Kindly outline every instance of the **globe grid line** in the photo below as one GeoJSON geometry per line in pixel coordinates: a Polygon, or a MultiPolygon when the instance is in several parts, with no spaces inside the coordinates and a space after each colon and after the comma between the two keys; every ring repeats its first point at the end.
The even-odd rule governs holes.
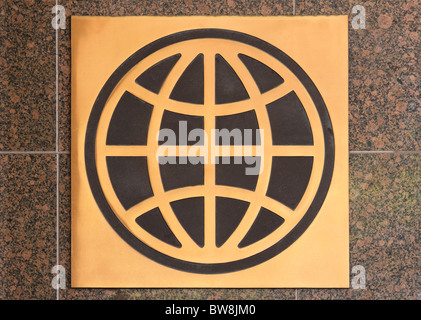
{"type": "MultiPolygon", "coordinates": [[[[184,198],[198,197],[203,195],[206,190],[204,185],[199,185],[197,186],[191,186],[169,190],[165,192],[165,199],[169,199],[166,201],[172,202],[184,198]]],[[[216,196],[225,196],[223,195],[229,193],[238,200],[248,201],[250,195],[252,195],[255,191],[240,188],[231,186],[219,185],[214,186],[217,190],[215,193],[216,196]]],[[[162,198],[156,197],[151,197],[134,206],[126,211],[127,215],[134,219],[138,217],[140,212],[146,212],[158,206],[162,198]]],[[[264,195],[266,208],[272,211],[275,210],[279,210],[283,213],[282,217],[287,217],[292,214],[292,210],[279,202],[269,197],[265,196],[264,195]]]]}
{"type": "MultiPolygon", "coordinates": [[[[216,244],[216,195],[214,194],[212,186],[215,186],[215,181],[216,169],[214,165],[208,161],[204,165],[204,184],[205,188],[204,199],[204,248],[206,249],[210,247],[214,248],[216,244]]],[[[204,55],[204,100],[204,131],[209,139],[212,135],[211,131],[215,125],[215,117],[214,113],[215,99],[215,63],[214,58],[212,59],[211,54],[208,53],[204,55]]],[[[211,153],[210,147],[210,143],[208,143],[208,158],[211,153]]]]}
{"type": "MultiPolygon", "coordinates": [[[[265,156],[264,173],[259,174],[255,191],[230,186],[216,187],[222,191],[215,193],[210,191],[207,186],[215,187],[215,165],[209,163],[204,165],[205,171],[205,179],[204,188],[201,194],[193,193],[195,197],[205,194],[205,218],[209,217],[205,222],[205,249],[211,247],[215,248],[215,234],[214,205],[216,196],[223,196],[226,191],[237,199],[249,202],[248,196],[241,196],[242,193],[249,194],[257,193],[262,195],[261,203],[251,202],[241,222],[223,245],[238,250],[248,250],[243,248],[239,249],[238,244],[244,237],[246,232],[253,223],[261,207],[269,209],[286,220],[293,211],[280,202],[265,195],[270,177],[272,160],[273,156],[314,156],[314,145],[302,146],[285,145],[281,146],[272,144],[271,133],[269,119],[266,109],[266,101],[275,100],[281,98],[292,90],[287,81],[265,93],[261,94],[255,82],[237,55],[223,54],[241,80],[250,96],[248,100],[219,105],[215,105],[215,63],[214,56],[220,51],[216,50],[211,53],[198,51],[187,56],[182,55],[180,59],[170,72],[160,92],[156,94],[155,104],[142,96],[139,89],[134,90],[128,85],[127,91],[142,99],[154,105],[155,115],[149,122],[158,125],[153,119],[161,119],[164,110],[168,110],[182,114],[193,115],[186,110],[187,103],[168,99],[176,81],[189,64],[198,54],[203,53],[205,61],[205,79],[209,80],[210,85],[205,85],[205,100],[203,105],[193,105],[203,111],[199,114],[205,118],[205,131],[208,137],[212,136],[210,130],[215,128],[215,110],[229,109],[233,105],[243,105],[240,112],[255,110],[260,127],[266,128],[264,139],[265,156]],[[166,103],[171,100],[175,107],[171,110],[166,107],[166,103]],[[212,203],[213,210],[206,210],[212,203]],[[264,95],[270,99],[258,99],[264,95]],[[297,151],[297,147],[305,150],[297,151]]],[[[148,209],[159,207],[164,218],[177,238],[187,250],[192,246],[197,247],[176,218],[169,203],[181,199],[192,197],[193,195],[187,192],[177,197],[169,197],[168,194],[176,194],[169,191],[163,191],[162,184],[158,183],[151,186],[155,196],[143,201],[129,210],[131,217],[136,218],[149,210],[139,210],[138,206],[142,207],[142,203],[151,199],[157,199],[150,202],[148,209]],[[136,210],[140,211],[136,216],[136,210]]],[[[149,172],[160,176],[159,166],[155,164],[156,151],[158,147],[153,127],[148,128],[148,146],[106,146],[107,149],[115,152],[106,152],[106,155],[122,156],[122,151],[134,149],[139,151],[129,154],[133,156],[147,156],[149,172]]],[[[193,188],[202,190],[202,185],[192,187],[182,187],[180,191],[193,188]]],[[[176,149],[177,156],[182,155],[179,145],[170,147],[176,149]]],[[[132,81],[128,81],[136,88],[143,88],[132,81]]],[[[224,115],[237,114],[232,112],[223,112],[224,115]]],[[[193,146],[187,146],[187,155],[189,150],[193,146]]],[[[230,155],[234,148],[230,145],[230,155]]]]}
{"type": "MultiPolygon", "coordinates": [[[[264,164],[263,171],[258,176],[257,184],[256,184],[254,192],[259,195],[265,195],[269,182],[272,169],[272,155],[266,151],[267,146],[271,147],[272,143],[271,127],[268,114],[265,107],[267,106],[257,103],[252,105],[252,106],[255,111],[259,126],[259,128],[266,128],[262,143],[265,149],[264,164]]],[[[249,230],[256,218],[261,207],[264,207],[265,201],[261,201],[261,203],[254,202],[250,202],[250,204],[240,223],[225,243],[228,246],[237,246],[244,237],[246,232],[241,233],[242,228],[247,227],[243,230],[249,230]]],[[[249,95],[251,100],[261,94],[254,80],[245,67],[238,58],[238,54],[233,57],[225,57],[239,77],[249,95]]],[[[273,213],[279,214],[279,209],[273,213]]],[[[286,217],[281,217],[286,220],[286,217]]]]}
{"type": "MultiPolygon", "coordinates": [[[[148,135],[148,146],[156,146],[147,156],[147,162],[149,177],[156,175],[157,177],[161,177],[158,160],[156,161],[157,148],[158,146],[156,136],[150,132],[158,132],[161,124],[161,120],[165,109],[165,105],[157,103],[154,107],[151,118],[149,122],[148,135]]],[[[180,243],[188,248],[196,245],[177,219],[171,207],[169,202],[164,200],[160,203],[159,207],[164,218],[170,228],[180,243]]],[[[167,98],[168,100],[172,90],[176,82],[191,61],[189,56],[182,56],[168,75],[159,93],[159,96],[167,98]]],[[[160,183],[154,183],[153,179],[149,178],[154,196],[165,197],[165,193],[161,180],[160,183]]]]}
{"type": "MultiPolygon", "coordinates": [[[[256,103],[267,104],[275,100],[275,99],[286,95],[294,89],[286,82],[281,85],[259,95],[260,96],[250,97],[250,99],[216,105],[213,112],[215,116],[221,116],[241,113],[255,109],[249,105],[256,103]]],[[[206,108],[200,107],[196,104],[168,99],[166,103],[165,109],[174,112],[180,112],[180,110],[184,110],[185,114],[196,116],[204,116],[206,108]]],[[[134,82],[127,82],[127,91],[137,96],[142,97],[152,105],[162,103],[160,98],[162,94],[156,94],[140,86],[134,82]]],[[[135,76],[131,77],[135,79],[135,76]]]]}

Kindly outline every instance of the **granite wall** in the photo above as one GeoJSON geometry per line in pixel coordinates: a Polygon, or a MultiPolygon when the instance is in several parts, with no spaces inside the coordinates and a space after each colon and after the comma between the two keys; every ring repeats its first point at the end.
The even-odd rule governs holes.
{"type": "Polygon", "coordinates": [[[421,4],[417,1],[312,0],[246,1],[227,0],[199,1],[192,0],[102,1],[59,1],[66,9],[66,15],[108,15],[112,16],[141,15],[349,15],[349,73],[350,227],[350,252],[351,266],[360,265],[365,267],[367,278],[366,289],[80,289],[70,289],[70,19],[67,19],[67,28],[56,33],[51,24],[54,1],[19,0],[13,1],[0,0],[0,273],[0,299],[362,299],[421,299],[420,248],[420,124],[421,120],[420,95],[420,20],[421,4]],[[51,287],[51,268],[58,262],[66,267],[67,275],[67,289],[58,292],[51,287]],[[351,27],[352,7],[359,4],[365,7],[367,15],[366,29],[355,30],[351,27]],[[58,75],[56,84],[56,40],[58,40],[58,75]],[[56,86],[60,95],[56,101],[56,86]]]}

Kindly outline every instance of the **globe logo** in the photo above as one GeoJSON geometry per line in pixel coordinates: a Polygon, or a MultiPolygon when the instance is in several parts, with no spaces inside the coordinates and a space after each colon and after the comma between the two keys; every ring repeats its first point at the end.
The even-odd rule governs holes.
{"type": "Polygon", "coordinates": [[[104,85],[95,102],[88,123],[85,140],[85,166],[92,194],[105,218],[116,233],[137,251],[156,262],[175,269],[193,273],[212,274],[233,272],[256,266],[278,255],[296,241],[307,229],[320,211],[329,188],[334,166],[334,137],[329,115],[322,97],[311,79],[297,63],[278,48],[256,37],[235,31],[218,29],[195,29],[176,33],[157,40],[140,49],[120,65],[104,85]]]}

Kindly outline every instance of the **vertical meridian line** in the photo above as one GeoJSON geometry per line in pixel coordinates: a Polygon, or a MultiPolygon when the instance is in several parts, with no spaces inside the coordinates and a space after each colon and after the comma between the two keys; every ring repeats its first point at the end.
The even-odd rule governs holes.
{"type": "Polygon", "coordinates": [[[215,183],[215,170],[214,159],[212,159],[212,141],[212,130],[215,126],[215,117],[214,113],[215,101],[215,52],[210,52],[204,55],[204,117],[204,127],[206,135],[206,143],[208,143],[207,155],[207,159],[205,159],[204,170],[205,198],[204,215],[205,247],[209,247],[214,248],[216,245],[216,237],[215,194],[211,192],[215,183]]]}

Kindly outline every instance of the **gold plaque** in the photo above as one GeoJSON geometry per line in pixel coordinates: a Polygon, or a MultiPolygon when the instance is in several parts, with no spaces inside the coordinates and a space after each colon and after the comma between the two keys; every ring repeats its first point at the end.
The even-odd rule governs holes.
{"type": "Polygon", "coordinates": [[[349,276],[348,219],[348,20],[346,16],[325,17],[72,17],[72,287],[348,287],[349,276]]]}

